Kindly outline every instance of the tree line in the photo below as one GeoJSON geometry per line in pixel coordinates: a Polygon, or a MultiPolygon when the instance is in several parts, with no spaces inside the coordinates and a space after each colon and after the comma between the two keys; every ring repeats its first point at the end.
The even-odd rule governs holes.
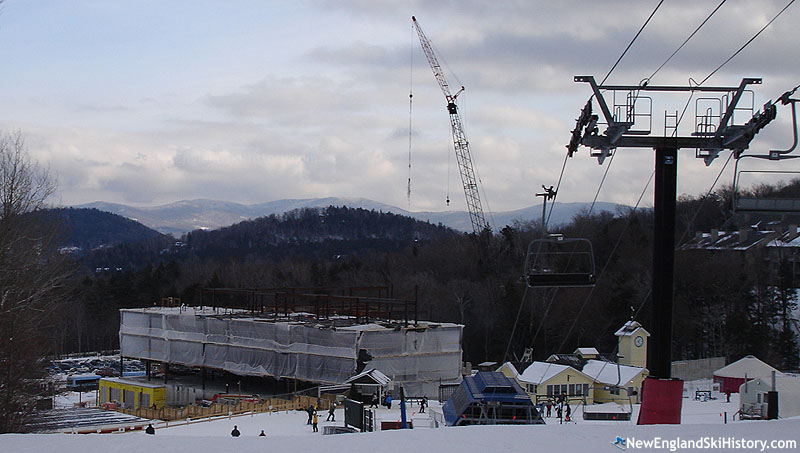
{"type": "MultiPolygon", "coordinates": [[[[160,235],[97,250],[78,258],[57,252],[64,234],[47,216],[24,215],[41,210],[55,189],[51,176],[28,157],[20,133],[0,135],[0,378],[0,432],[22,430],[40,379],[44,376],[41,358],[57,354],[118,348],[119,309],[151,306],[164,297],[181,297],[187,304],[198,303],[200,288],[392,286],[396,297],[409,298],[418,293],[421,314],[429,320],[464,324],[464,361],[504,361],[532,347],[534,359],[543,359],[554,353],[569,353],[578,347],[593,346],[602,352],[613,352],[616,345],[615,331],[633,316],[647,328],[650,317],[653,212],[622,207],[618,212],[582,212],[565,225],[549,226],[549,231],[592,241],[598,281],[594,288],[528,289],[522,276],[529,243],[542,236],[540,223],[520,221],[479,235],[458,233],[443,227],[392,214],[348,208],[307,209],[248,221],[215,231],[194,231],[177,240],[160,235]]],[[[755,261],[729,253],[690,253],[679,249],[676,263],[674,360],[725,355],[731,361],[752,353],[781,369],[798,369],[796,323],[797,294],[785,262],[777,280],[755,261]]],[[[676,244],[691,240],[695,232],[719,227],[738,228],[763,219],[737,219],[728,208],[731,190],[727,188],[703,197],[682,196],[678,201],[676,244]]],[[[793,181],[777,191],[799,185],[793,181]]]]}

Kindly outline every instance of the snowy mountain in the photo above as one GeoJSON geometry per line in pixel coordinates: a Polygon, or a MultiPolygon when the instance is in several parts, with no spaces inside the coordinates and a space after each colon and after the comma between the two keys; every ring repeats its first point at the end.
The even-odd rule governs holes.
{"type": "MultiPolygon", "coordinates": [[[[150,207],[137,207],[114,203],[98,202],[74,206],[80,208],[94,208],[123,216],[139,222],[162,233],[178,236],[195,229],[216,229],[250,219],[287,212],[295,209],[334,206],[343,206],[394,213],[411,217],[436,224],[440,223],[460,231],[472,231],[468,213],[464,211],[433,212],[429,211],[413,212],[394,206],[363,198],[350,198],[328,197],[307,199],[286,199],[257,204],[248,205],[225,201],[202,199],[180,201],[168,204],[150,207]]],[[[518,210],[492,213],[489,219],[496,232],[515,221],[537,221],[541,219],[541,205],[536,205],[518,210]]],[[[591,203],[556,203],[549,225],[559,225],[569,222],[573,216],[583,209],[588,209],[591,203]]],[[[615,212],[618,205],[612,203],[598,202],[595,207],[595,212],[607,211],[615,212]]]]}

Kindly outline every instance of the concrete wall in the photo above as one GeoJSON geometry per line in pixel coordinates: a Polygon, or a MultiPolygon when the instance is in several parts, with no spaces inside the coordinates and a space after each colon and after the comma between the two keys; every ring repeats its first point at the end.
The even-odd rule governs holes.
{"type": "Polygon", "coordinates": [[[725,366],[726,362],[724,357],[715,357],[711,358],[679,361],[672,361],[671,370],[672,377],[688,381],[703,379],[712,378],[713,372],[725,366]]]}

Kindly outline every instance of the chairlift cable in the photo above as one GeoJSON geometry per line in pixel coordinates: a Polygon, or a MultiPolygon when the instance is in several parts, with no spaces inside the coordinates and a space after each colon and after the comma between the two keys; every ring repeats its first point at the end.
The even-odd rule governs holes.
{"type": "Polygon", "coordinates": [[[684,41],[654,72],[646,79],[648,82],[671,60],[695,35],[710,19],[723,5],[727,0],[722,0],[717,6],[701,23],[684,41]]]}
{"type": "MultiPolygon", "coordinates": [[[[603,275],[610,264],[613,257],[617,249],[621,243],[627,230],[631,223],[633,218],[632,214],[638,209],[638,207],[655,175],[655,170],[653,170],[648,181],[640,195],[640,196],[629,217],[617,241],[612,249],[606,262],[598,274],[598,276],[603,275]]],[[[562,342],[558,349],[561,350],[569,337],[593,293],[595,286],[590,288],[590,289],[586,297],[574,319],[567,333],[563,338],[562,342]]]]}
{"type": "Polygon", "coordinates": [[[790,0],[773,18],[752,37],[735,52],[727,59],[715,69],[705,78],[701,81],[699,85],[701,85],[716,73],[720,69],[733,59],[763,32],[767,28],[787,9],[793,4],[795,0],[790,0]]]}
{"type": "Polygon", "coordinates": [[[650,21],[663,3],[665,0],[661,0],[644,23],[625,49],[611,68],[601,82],[600,85],[603,85],[608,78],[615,69],[625,55],[650,21]]]}
{"type": "MultiPolygon", "coordinates": [[[[601,85],[605,82],[615,69],[638,38],[660,7],[664,2],[664,0],[660,0],[649,16],[609,70],[603,79],[601,85]]],[[[551,206],[546,218],[544,228],[546,230],[553,211],[565,171],[566,165],[569,158],[569,151],[565,156],[556,186],[555,193],[552,200],[551,206]]],[[[551,307],[557,293],[557,289],[553,295],[535,335],[532,344],[535,340],[551,307]]],[[[602,180],[590,209],[593,209],[596,200],[608,170],[607,168],[602,180]]],[[[522,304],[524,304],[525,297],[524,295],[520,308],[512,330],[512,337],[521,312],[522,304]]],[[[511,341],[511,337],[508,344],[510,347],[511,341]]],[[[612,161],[609,161],[609,168],[610,166],[612,161]]],[[[593,94],[589,99],[592,100],[593,94]]],[[[527,293],[527,284],[525,293],[527,293]]]]}
{"type": "MultiPolygon", "coordinates": [[[[664,2],[664,0],[660,0],[648,17],[612,66],[600,83],[601,86],[607,80],[618,65],[641,34],[650,21],[664,2]]],[[[555,206],[556,200],[563,176],[567,161],[569,157],[569,151],[568,151],[564,161],[556,188],[556,192],[554,197],[545,223],[545,227],[548,224],[555,206]]],[[[588,99],[590,100],[595,96],[593,95],[588,99]]]]}

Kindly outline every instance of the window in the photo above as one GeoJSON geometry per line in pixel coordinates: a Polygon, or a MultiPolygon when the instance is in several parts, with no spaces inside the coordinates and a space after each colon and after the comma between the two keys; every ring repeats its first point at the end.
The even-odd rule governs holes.
{"type": "Polygon", "coordinates": [[[575,384],[569,384],[568,395],[572,396],[576,394],[575,391],[576,390],[575,387],[576,387],[575,384]]]}
{"type": "Polygon", "coordinates": [[[534,395],[537,391],[537,385],[533,384],[526,384],[528,393],[533,393],[534,395]]]}
{"type": "Polygon", "coordinates": [[[757,397],[757,401],[760,405],[762,402],[762,394],[760,393],[758,393],[757,397]]]}
{"type": "Polygon", "coordinates": [[[120,401],[120,389],[118,388],[110,387],[109,390],[109,401],[120,401]]]}
{"type": "Polygon", "coordinates": [[[589,384],[583,384],[583,395],[587,395],[588,397],[589,391],[589,384]]]}
{"type": "Polygon", "coordinates": [[[547,396],[549,397],[553,397],[554,395],[554,386],[552,385],[547,385],[547,396]]]}
{"type": "Polygon", "coordinates": [[[620,389],[617,387],[611,387],[610,390],[610,394],[615,395],[619,395],[620,393],[620,389]]]}

